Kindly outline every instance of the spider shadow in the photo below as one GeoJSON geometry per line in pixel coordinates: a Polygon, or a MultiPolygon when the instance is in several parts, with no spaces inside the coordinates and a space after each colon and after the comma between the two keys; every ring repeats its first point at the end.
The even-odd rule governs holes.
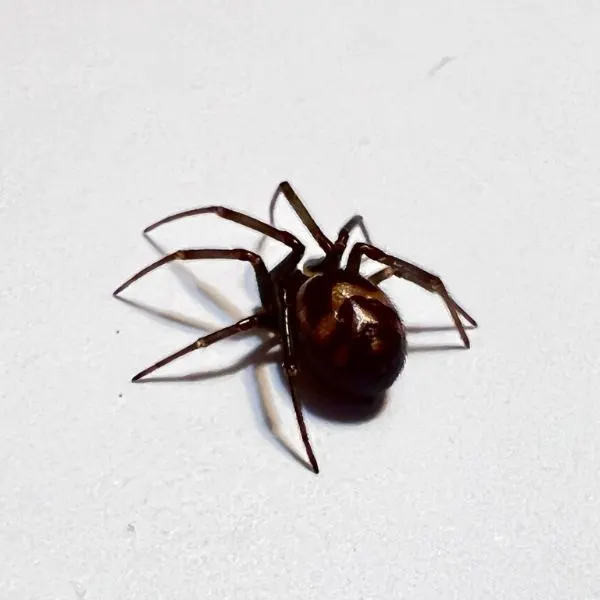
{"type": "MultiPolygon", "coordinates": [[[[227,321],[232,320],[238,320],[246,316],[240,312],[237,306],[229,301],[220,293],[216,287],[199,279],[181,261],[173,261],[168,264],[168,266],[178,279],[185,290],[193,297],[200,300],[203,304],[209,304],[208,308],[218,317],[227,321]]],[[[161,258],[166,256],[170,253],[152,238],[147,232],[142,235],[158,254],[161,258]]]]}
{"type": "Polygon", "coordinates": [[[153,317],[181,330],[199,332],[206,334],[210,333],[218,329],[211,323],[193,318],[187,316],[177,312],[164,310],[136,300],[132,300],[121,296],[114,297],[125,304],[147,313],[153,317]]]}

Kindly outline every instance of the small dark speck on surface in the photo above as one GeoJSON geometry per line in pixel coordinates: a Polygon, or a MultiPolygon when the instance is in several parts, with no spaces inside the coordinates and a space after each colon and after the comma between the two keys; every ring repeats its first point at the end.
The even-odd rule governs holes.
{"type": "Polygon", "coordinates": [[[119,398],[122,398],[123,396],[122,392],[121,394],[120,392],[118,395],[119,398]]]}
{"type": "Polygon", "coordinates": [[[127,526],[127,531],[130,533],[135,533],[135,526],[132,524],[130,522],[127,526]]]}
{"type": "Polygon", "coordinates": [[[438,73],[445,65],[452,61],[456,59],[456,57],[451,57],[445,56],[435,65],[429,70],[429,77],[432,77],[438,73]]]}
{"type": "Polygon", "coordinates": [[[119,334],[120,332],[120,330],[116,330],[115,333],[115,334],[119,334]]]}

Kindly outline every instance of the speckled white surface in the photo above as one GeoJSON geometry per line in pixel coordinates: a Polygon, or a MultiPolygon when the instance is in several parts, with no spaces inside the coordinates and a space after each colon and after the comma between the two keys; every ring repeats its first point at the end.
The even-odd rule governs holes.
{"type": "MultiPolygon", "coordinates": [[[[3,600],[103,599],[366,600],[419,599],[596,600],[600,598],[600,66],[600,5],[590,0],[535,2],[219,2],[1,1],[0,42],[0,596],[3,600]],[[132,385],[128,380],[136,371],[196,338],[200,321],[215,327],[251,310],[257,299],[249,268],[223,263],[156,272],[127,292],[127,297],[178,315],[189,324],[176,324],[112,299],[112,289],[158,255],[139,232],[152,221],[179,209],[222,202],[263,218],[274,187],[282,178],[292,181],[329,235],[356,210],[363,213],[377,244],[439,272],[455,295],[480,321],[469,351],[417,351],[424,346],[456,344],[453,331],[412,334],[408,365],[378,417],[365,423],[346,424],[306,415],[323,474],[316,477],[291,458],[266,427],[254,368],[198,381],[132,385]],[[217,309],[198,292],[197,282],[212,282],[236,311],[217,309]]],[[[159,229],[153,239],[164,248],[256,245],[256,235],[209,216],[159,229]]],[[[450,324],[444,308],[435,298],[401,283],[386,283],[408,323],[421,326],[450,324]]],[[[222,344],[174,364],[161,374],[171,376],[226,367],[258,345],[252,338],[222,344]]],[[[275,366],[263,371],[275,420],[290,443],[301,450],[290,403],[275,366]]],[[[280,203],[278,222],[308,237],[280,203]]],[[[269,244],[265,254],[272,263],[277,248],[269,244]]]]}

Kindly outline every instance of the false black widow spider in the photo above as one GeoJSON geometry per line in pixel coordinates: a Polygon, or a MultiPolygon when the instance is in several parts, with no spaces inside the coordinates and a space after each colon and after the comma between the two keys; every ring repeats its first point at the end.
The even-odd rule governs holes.
{"type": "Polygon", "coordinates": [[[176,359],[199,348],[204,348],[227,337],[259,327],[266,328],[279,336],[283,347],[283,365],[288,381],[297,421],[307,454],[315,473],[320,471],[308,437],[300,403],[295,392],[294,382],[303,364],[323,381],[348,394],[368,398],[389,388],[403,370],[406,356],[406,333],[398,313],[389,297],[377,286],[385,279],[396,275],[442,297],[466,348],[470,346],[460,315],[476,328],[477,324],[452,298],[440,278],[414,265],[386,253],[369,243],[357,243],[351,249],[346,266],[342,267],[341,262],[352,228],[363,226],[361,215],[355,215],[339,231],[336,241],[332,242],[321,230],[289,183],[281,182],[273,199],[281,192],[324,252],[324,257],[301,270],[297,268],[304,254],[304,245],[292,234],[239,212],[220,206],[214,206],[192,209],[169,216],[147,227],[146,233],[168,222],[188,216],[210,213],[253,229],[288,246],[291,252],[269,272],[259,254],[243,249],[187,249],[171,253],[140,271],[114,291],[115,297],[135,281],[160,266],[175,260],[216,259],[232,259],[250,262],[255,271],[262,307],[259,312],[221,330],[209,334],[138,373],[131,381],[136,381],[176,359]],[[368,278],[360,275],[361,260],[365,256],[386,266],[368,278]]]}

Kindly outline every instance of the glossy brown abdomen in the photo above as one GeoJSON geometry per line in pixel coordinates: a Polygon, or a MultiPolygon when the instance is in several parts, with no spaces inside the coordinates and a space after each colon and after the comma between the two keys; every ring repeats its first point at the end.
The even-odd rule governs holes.
{"type": "Polygon", "coordinates": [[[362,277],[341,271],[313,276],[300,287],[297,297],[296,312],[298,337],[306,362],[319,378],[356,396],[373,396],[389,388],[403,369],[406,355],[406,339],[403,324],[392,302],[383,291],[362,277]]]}

